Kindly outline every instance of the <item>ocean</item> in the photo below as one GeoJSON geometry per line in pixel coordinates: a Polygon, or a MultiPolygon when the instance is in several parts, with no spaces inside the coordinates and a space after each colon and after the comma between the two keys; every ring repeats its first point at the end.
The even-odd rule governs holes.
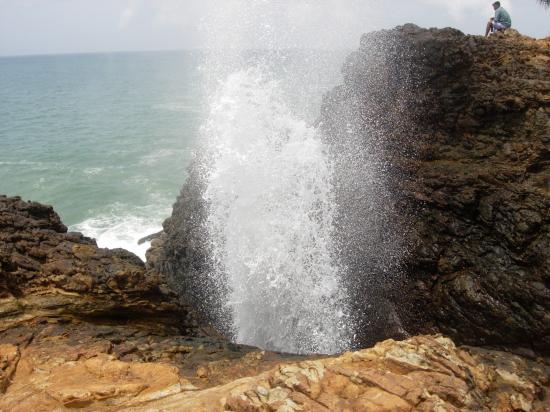
{"type": "MultiPolygon", "coordinates": [[[[201,138],[201,128],[208,113],[208,100],[204,85],[203,54],[198,51],[171,51],[15,57],[0,58],[0,193],[53,205],[70,231],[78,231],[96,239],[100,247],[122,247],[135,253],[143,259],[149,243],[138,245],[138,239],[160,230],[162,221],[171,214],[171,207],[186,177],[186,169],[201,138]]],[[[323,94],[341,81],[340,67],[347,52],[289,51],[285,52],[248,52],[252,54],[264,53],[273,75],[287,94],[292,109],[298,117],[312,123],[318,114],[323,94]]]]}

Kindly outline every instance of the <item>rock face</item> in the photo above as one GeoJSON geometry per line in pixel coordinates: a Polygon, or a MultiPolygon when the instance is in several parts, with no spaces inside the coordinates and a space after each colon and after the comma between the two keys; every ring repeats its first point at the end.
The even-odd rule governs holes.
{"type": "Polygon", "coordinates": [[[224,297],[228,291],[222,289],[224,285],[216,284],[207,274],[212,271],[212,262],[210,257],[208,240],[203,224],[206,218],[206,206],[202,200],[204,187],[201,170],[203,162],[197,158],[189,169],[189,178],[185,183],[173,207],[172,215],[163,222],[163,231],[157,238],[152,241],[151,247],[147,252],[147,264],[149,268],[162,274],[172,289],[185,301],[190,303],[197,311],[199,318],[203,324],[215,325],[218,331],[226,336],[230,335],[229,327],[230,323],[224,308],[224,297]]]}
{"type": "Polygon", "coordinates": [[[550,404],[541,400],[548,385],[548,367],[541,363],[531,362],[501,352],[487,351],[471,348],[456,348],[450,340],[442,337],[420,336],[403,342],[385,341],[371,349],[345,354],[339,357],[281,365],[259,376],[244,378],[216,388],[190,394],[177,394],[142,406],[132,405],[128,408],[135,411],[144,411],[153,409],[166,410],[209,411],[431,411],[487,410],[510,411],[544,410],[550,404]]]}
{"type": "MultiPolygon", "coordinates": [[[[345,354],[339,357],[290,363],[281,363],[264,373],[231,381],[222,385],[202,390],[180,375],[175,367],[162,363],[117,361],[107,354],[87,358],[84,351],[79,358],[63,362],[60,357],[54,370],[36,360],[19,360],[14,381],[0,402],[0,407],[6,410],[51,410],[62,405],[68,408],[82,408],[87,410],[176,411],[369,411],[434,411],[482,410],[521,411],[544,410],[550,405],[543,399],[548,388],[548,366],[540,362],[529,361],[501,352],[467,348],[456,348],[450,340],[442,337],[420,336],[403,342],[385,341],[371,349],[345,354]]],[[[15,349],[8,344],[0,347],[1,359],[11,359],[15,349]]],[[[210,371],[198,371],[199,376],[206,377],[210,371]]],[[[59,356],[59,352],[50,349],[49,354],[59,356]]]]}
{"type": "Polygon", "coordinates": [[[134,255],[122,249],[115,250],[99,249],[93,240],[76,233],[69,233],[51,206],[0,196],[0,269],[2,273],[0,280],[0,327],[4,328],[23,323],[42,316],[99,317],[116,315],[120,319],[138,318],[140,322],[155,324],[167,324],[189,335],[197,335],[197,324],[189,307],[183,306],[172,292],[167,289],[158,275],[146,270],[141,260],[134,255]]]}
{"type": "MultiPolygon", "coordinates": [[[[455,29],[427,30],[410,25],[362,36],[360,48],[349,56],[343,68],[344,83],[326,95],[318,124],[337,159],[337,180],[339,208],[338,237],[349,274],[347,281],[358,328],[358,346],[370,345],[381,339],[441,331],[462,343],[529,347],[540,351],[550,348],[550,115],[550,40],[531,40],[512,31],[488,38],[464,35],[455,29]]],[[[200,312],[205,323],[224,316],[218,297],[227,293],[202,275],[209,270],[209,254],[201,223],[206,215],[201,200],[201,170],[193,170],[177,201],[171,218],[164,223],[164,234],[154,242],[150,263],[167,278],[169,283],[200,312]]]]}
{"type": "MultiPolygon", "coordinates": [[[[391,30],[364,35],[359,50],[350,55],[343,68],[344,84],[326,95],[319,124],[333,148],[339,150],[353,143],[356,151],[375,151],[378,157],[373,174],[388,193],[378,208],[387,211],[381,222],[393,215],[396,222],[387,226],[404,234],[405,245],[395,258],[401,262],[403,293],[381,297],[394,302],[406,330],[412,334],[438,329],[463,343],[525,346],[547,351],[550,346],[550,139],[550,39],[534,41],[512,31],[488,39],[465,35],[453,29],[428,30],[409,25],[391,30]]],[[[354,281],[359,283],[374,266],[365,255],[351,260],[354,281]]],[[[356,297],[357,312],[366,304],[368,289],[362,289],[356,297]]],[[[356,204],[343,204],[351,209],[356,204]]]]}

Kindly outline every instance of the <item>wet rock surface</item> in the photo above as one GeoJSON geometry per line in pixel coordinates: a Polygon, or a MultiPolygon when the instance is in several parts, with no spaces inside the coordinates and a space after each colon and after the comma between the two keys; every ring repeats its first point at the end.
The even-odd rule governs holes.
{"type": "MultiPolygon", "coordinates": [[[[345,82],[325,97],[320,123],[330,143],[337,147],[350,140],[367,148],[376,148],[385,177],[383,183],[390,193],[385,206],[395,217],[407,239],[405,250],[397,259],[401,262],[400,294],[377,291],[379,299],[393,302],[405,329],[412,334],[434,330],[442,331],[463,343],[523,346],[546,352],[550,346],[550,85],[550,39],[534,41],[512,31],[486,39],[478,36],[466,36],[454,29],[427,30],[408,25],[387,31],[363,35],[360,48],[349,57],[343,69],[345,82]]],[[[360,256],[352,264],[354,281],[359,283],[375,265],[360,256]]],[[[369,289],[363,289],[356,297],[356,311],[361,312],[369,289]]],[[[395,335],[395,331],[381,330],[379,336],[395,335]]]]}
{"type": "Polygon", "coordinates": [[[228,291],[221,282],[216,282],[210,275],[213,271],[213,263],[210,253],[210,246],[204,223],[207,216],[207,207],[203,200],[205,185],[203,179],[204,173],[203,164],[207,162],[198,155],[194,160],[189,169],[189,177],[183,186],[173,206],[172,215],[163,222],[163,232],[157,238],[152,241],[151,246],[146,255],[148,267],[162,274],[171,288],[177,292],[178,296],[195,308],[201,323],[212,325],[221,333],[228,337],[232,335],[230,314],[225,304],[228,291]]]}

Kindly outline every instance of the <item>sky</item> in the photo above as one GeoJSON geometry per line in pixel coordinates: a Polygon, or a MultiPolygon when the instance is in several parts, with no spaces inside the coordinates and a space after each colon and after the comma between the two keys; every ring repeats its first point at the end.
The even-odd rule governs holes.
{"type": "MultiPolygon", "coordinates": [[[[454,27],[468,34],[483,34],[488,18],[493,14],[491,0],[164,0],[0,0],[0,56],[124,51],[194,49],[223,47],[264,48],[296,47],[301,48],[351,49],[357,47],[361,33],[411,22],[426,27],[454,27]]],[[[535,0],[501,0],[502,5],[511,13],[514,27],[524,34],[538,38],[550,36],[550,9],[545,9],[535,0]]]]}

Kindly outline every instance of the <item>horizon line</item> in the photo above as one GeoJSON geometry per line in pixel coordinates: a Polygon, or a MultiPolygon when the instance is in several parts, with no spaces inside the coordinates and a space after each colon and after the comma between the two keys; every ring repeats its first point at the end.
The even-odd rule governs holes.
{"type": "MultiPolygon", "coordinates": [[[[49,57],[64,56],[87,55],[114,54],[147,53],[180,52],[205,52],[211,50],[217,50],[210,48],[191,48],[183,49],[156,49],[134,50],[123,50],[101,51],[85,51],[79,52],[75,51],[63,52],[29,53],[21,54],[0,54],[0,58],[14,58],[37,57],[49,57]]],[[[247,48],[239,49],[239,51],[320,51],[331,52],[352,50],[352,48],[314,48],[285,47],[283,48],[247,48]]]]}

